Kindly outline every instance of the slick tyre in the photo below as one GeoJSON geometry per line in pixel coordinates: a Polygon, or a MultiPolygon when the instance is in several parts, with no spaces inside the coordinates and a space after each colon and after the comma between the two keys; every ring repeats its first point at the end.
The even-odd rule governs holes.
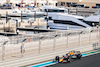
{"type": "Polygon", "coordinates": [[[56,55],[55,60],[59,62],[59,56],[57,56],[56,55]]]}
{"type": "Polygon", "coordinates": [[[72,62],[72,58],[70,56],[67,61],[70,63],[72,62]]]}
{"type": "Polygon", "coordinates": [[[78,59],[82,59],[82,56],[80,55],[77,56],[78,59]]]}

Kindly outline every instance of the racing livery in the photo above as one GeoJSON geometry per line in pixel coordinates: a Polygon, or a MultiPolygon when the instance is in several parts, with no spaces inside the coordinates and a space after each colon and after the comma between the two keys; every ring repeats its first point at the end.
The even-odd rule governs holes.
{"type": "Polygon", "coordinates": [[[63,63],[68,62],[72,62],[73,59],[81,59],[82,57],[82,53],[81,55],[80,51],[71,51],[65,55],[63,55],[63,57],[56,56],[54,60],[53,59],[54,62],[63,63]]]}

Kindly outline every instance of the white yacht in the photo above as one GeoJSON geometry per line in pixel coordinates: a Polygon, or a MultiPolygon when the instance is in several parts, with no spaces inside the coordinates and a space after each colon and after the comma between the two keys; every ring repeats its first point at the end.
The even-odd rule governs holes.
{"type": "Polygon", "coordinates": [[[46,24],[48,25],[48,29],[54,29],[63,30],[76,29],[80,29],[85,27],[72,25],[66,24],[61,24],[52,22],[54,21],[50,21],[46,24]]]}
{"type": "Polygon", "coordinates": [[[63,8],[57,7],[50,5],[46,6],[44,6],[40,7],[40,11],[45,13],[46,16],[47,14],[49,18],[52,19],[52,15],[53,16],[57,13],[67,13],[67,9],[63,8]]]}
{"type": "Polygon", "coordinates": [[[40,16],[44,16],[45,14],[46,13],[42,12],[37,8],[36,9],[32,10],[34,9],[26,9],[22,12],[29,14],[29,16],[35,16],[33,15],[40,16]]]}
{"type": "Polygon", "coordinates": [[[93,15],[88,17],[87,17],[83,19],[83,23],[84,22],[90,25],[91,26],[95,26],[99,24],[100,20],[100,15],[93,15]]]}
{"type": "Polygon", "coordinates": [[[98,12],[95,12],[95,15],[92,15],[83,19],[84,22],[92,26],[95,26],[99,25],[100,19],[100,8],[98,12]]]}
{"type": "Polygon", "coordinates": [[[51,17],[53,17],[57,14],[68,16],[74,17],[80,20],[83,20],[84,17],[81,16],[68,14],[68,9],[63,8],[59,7],[51,6],[43,6],[39,9],[46,14],[44,15],[48,15],[49,20],[50,19],[54,19],[51,17]]]}
{"type": "Polygon", "coordinates": [[[20,17],[20,16],[26,17],[28,15],[24,13],[23,12],[21,16],[21,11],[22,10],[17,9],[13,9],[11,13],[10,11],[8,14],[8,16],[13,17],[20,17]]]}
{"type": "MultiPolygon", "coordinates": [[[[85,23],[78,19],[77,18],[79,17],[75,16],[74,17],[70,15],[66,15],[56,14],[52,17],[53,21],[52,23],[48,22],[48,27],[51,29],[65,29],[63,30],[67,29],[65,30],[70,29],[77,29],[84,28],[91,27],[91,26],[85,23]],[[76,18],[75,19],[75,17],[76,17],[76,18]]],[[[82,17],[81,16],[81,18],[82,18],[82,17]]]]}
{"type": "Polygon", "coordinates": [[[83,19],[84,22],[92,26],[95,26],[99,25],[100,19],[100,8],[98,12],[95,12],[95,15],[92,15],[83,19]]]}
{"type": "Polygon", "coordinates": [[[44,13],[42,12],[31,10],[26,10],[26,9],[21,11],[20,9],[13,9],[12,12],[8,13],[8,16],[17,17],[23,16],[24,17],[33,17],[34,15],[39,16],[44,16],[44,13]],[[21,14],[22,14],[22,15],[21,16],[21,14]]]}
{"type": "MultiPolygon", "coordinates": [[[[91,27],[91,26],[85,23],[78,19],[77,19],[79,16],[78,17],[74,15],[66,15],[56,14],[52,17],[54,21],[54,23],[66,24],[78,26],[87,27],[91,27]],[[76,17],[77,17],[77,18],[76,19],[76,17]]],[[[80,18],[82,18],[81,15],[80,18]]]]}
{"type": "Polygon", "coordinates": [[[99,8],[98,12],[95,12],[95,15],[100,15],[100,10],[99,8]]]}

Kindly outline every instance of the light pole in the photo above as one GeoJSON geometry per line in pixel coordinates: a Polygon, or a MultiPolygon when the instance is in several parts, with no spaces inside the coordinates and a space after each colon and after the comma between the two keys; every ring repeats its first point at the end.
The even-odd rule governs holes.
{"type": "Polygon", "coordinates": [[[2,61],[6,60],[5,59],[5,46],[8,41],[5,41],[2,45],[2,61]]]}

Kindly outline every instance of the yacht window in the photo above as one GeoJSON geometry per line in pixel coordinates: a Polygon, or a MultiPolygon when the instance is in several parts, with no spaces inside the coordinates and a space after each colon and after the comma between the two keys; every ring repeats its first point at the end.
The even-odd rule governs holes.
{"type": "Polygon", "coordinates": [[[59,10],[59,12],[64,12],[64,10],[59,10]]]}
{"type": "Polygon", "coordinates": [[[53,12],[59,12],[59,10],[53,10],[53,12]]]}
{"type": "MultiPolygon", "coordinates": [[[[52,9],[48,9],[48,12],[65,12],[65,10],[58,10],[52,9]]],[[[45,9],[45,12],[47,12],[47,9],[45,9]]]]}
{"type": "Polygon", "coordinates": [[[29,11],[26,12],[29,13],[29,11]]]}
{"type": "Polygon", "coordinates": [[[47,12],[47,9],[43,10],[46,12],[47,12]]]}
{"type": "Polygon", "coordinates": [[[12,12],[15,13],[17,13],[17,11],[12,12]]]}
{"type": "Polygon", "coordinates": [[[72,21],[66,21],[58,20],[54,20],[54,23],[65,24],[67,24],[72,25],[85,27],[84,25],[79,24],[72,21]]]}
{"type": "Polygon", "coordinates": [[[53,12],[53,10],[52,9],[48,9],[48,12],[53,12]]]}
{"type": "Polygon", "coordinates": [[[36,11],[32,11],[30,12],[34,12],[36,11]]]}
{"type": "Polygon", "coordinates": [[[41,8],[40,11],[43,11],[41,8]]]}

